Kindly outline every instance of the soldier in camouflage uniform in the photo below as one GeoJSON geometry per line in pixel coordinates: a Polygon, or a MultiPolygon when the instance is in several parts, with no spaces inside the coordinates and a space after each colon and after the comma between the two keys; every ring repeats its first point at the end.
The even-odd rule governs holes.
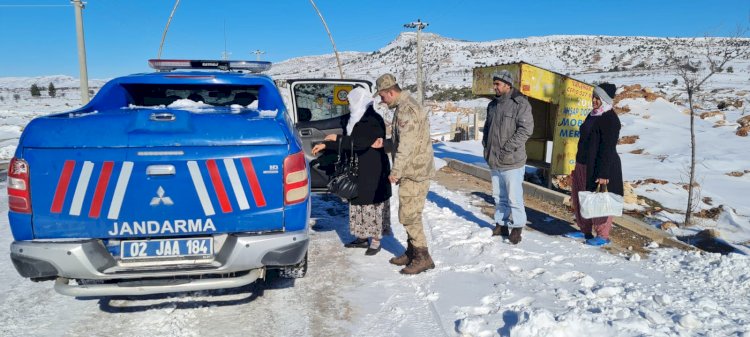
{"type": "Polygon", "coordinates": [[[393,159],[393,166],[389,178],[392,183],[399,183],[399,220],[405,227],[408,237],[407,251],[401,256],[392,258],[389,262],[395,265],[405,266],[399,273],[406,274],[417,274],[435,267],[429,254],[422,223],[422,213],[429,188],[430,178],[434,176],[435,171],[432,145],[428,118],[423,107],[406,91],[402,91],[395,78],[392,74],[386,74],[379,77],[376,82],[377,91],[375,96],[380,96],[382,101],[395,111],[392,123],[393,159]]]}

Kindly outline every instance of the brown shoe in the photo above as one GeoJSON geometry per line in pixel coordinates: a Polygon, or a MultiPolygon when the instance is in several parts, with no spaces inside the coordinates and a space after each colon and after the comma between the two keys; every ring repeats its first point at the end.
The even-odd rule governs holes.
{"type": "Polygon", "coordinates": [[[391,264],[399,266],[403,266],[407,265],[411,262],[413,255],[414,248],[412,244],[409,242],[406,249],[405,253],[400,256],[391,258],[389,261],[391,264]]]}
{"type": "Polygon", "coordinates": [[[414,256],[410,263],[404,268],[400,272],[401,274],[410,275],[418,274],[427,270],[435,268],[434,262],[428,252],[428,248],[424,247],[425,248],[414,248],[414,256]]]}
{"type": "Polygon", "coordinates": [[[495,228],[493,229],[492,236],[497,236],[508,237],[509,235],[509,230],[508,226],[496,224],[495,228]]]}
{"type": "Polygon", "coordinates": [[[512,228],[510,234],[508,238],[511,244],[517,244],[521,242],[521,238],[522,228],[512,228]]]}

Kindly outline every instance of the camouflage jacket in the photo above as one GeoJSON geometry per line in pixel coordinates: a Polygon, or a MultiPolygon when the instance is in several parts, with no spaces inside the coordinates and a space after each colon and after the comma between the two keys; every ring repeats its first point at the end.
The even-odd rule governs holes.
{"type": "Polygon", "coordinates": [[[394,105],[389,107],[396,109],[392,120],[393,164],[391,175],[397,178],[405,178],[417,181],[423,181],[433,177],[435,172],[433,150],[430,135],[429,121],[425,111],[407,91],[402,91],[394,105]]]}

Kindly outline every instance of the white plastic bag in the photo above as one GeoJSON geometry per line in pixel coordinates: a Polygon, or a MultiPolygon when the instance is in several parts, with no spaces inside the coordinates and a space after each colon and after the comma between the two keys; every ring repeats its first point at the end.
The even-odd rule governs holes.
{"type": "Polygon", "coordinates": [[[606,184],[601,192],[601,185],[598,185],[596,192],[582,191],[578,192],[579,198],[580,212],[582,217],[587,219],[612,216],[622,216],[623,206],[624,201],[622,196],[612,193],[607,191],[606,184]]]}

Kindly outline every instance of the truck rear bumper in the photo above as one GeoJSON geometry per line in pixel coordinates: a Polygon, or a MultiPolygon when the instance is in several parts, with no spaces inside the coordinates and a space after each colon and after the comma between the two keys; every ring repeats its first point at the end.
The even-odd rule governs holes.
{"type": "Polygon", "coordinates": [[[242,276],[202,279],[164,279],[133,281],[127,281],[115,283],[97,284],[73,285],[69,284],[69,279],[60,277],[56,280],[54,288],[59,293],[64,295],[80,297],[113,296],[130,296],[193,291],[234,288],[243,286],[251,283],[260,278],[264,277],[265,269],[253,269],[242,276]]]}
{"type": "Polygon", "coordinates": [[[292,232],[260,235],[240,234],[228,235],[212,259],[175,261],[159,261],[134,263],[120,260],[112,256],[101,240],[96,239],[73,241],[16,241],[11,244],[11,258],[17,270],[22,277],[39,278],[61,277],[68,279],[103,280],[128,280],[150,278],[166,278],[183,276],[217,275],[243,272],[266,267],[292,265],[301,262],[306,254],[309,242],[308,230],[292,232]]]}

